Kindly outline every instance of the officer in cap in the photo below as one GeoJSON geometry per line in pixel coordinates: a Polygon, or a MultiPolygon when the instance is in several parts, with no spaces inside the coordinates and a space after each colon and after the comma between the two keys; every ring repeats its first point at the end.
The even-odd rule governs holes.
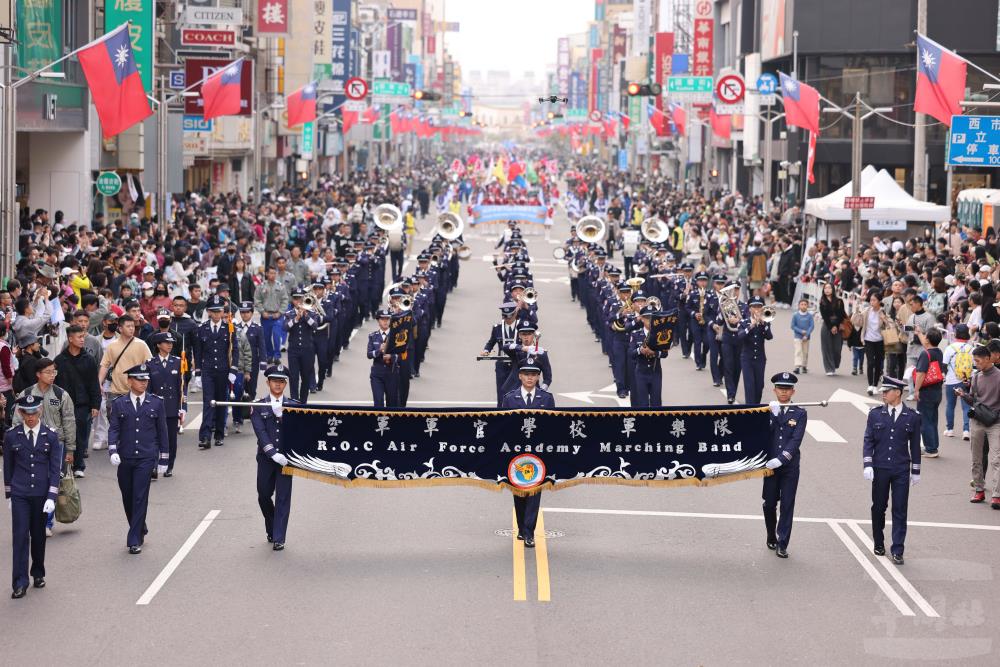
{"type": "Polygon", "coordinates": [[[763,511],[767,536],[767,548],[775,551],[778,558],[788,558],[787,548],[792,528],[795,498],[799,476],[800,446],[805,433],[807,413],[803,408],[790,404],[798,378],[794,373],[781,372],[771,378],[776,399],[768,403],[771,413],[769,459],[765,465],[773,474],[763,479],[763,511]],[[780,502],[780,520],[777,514],[780,502]]]}
{"type": "Polygon", "coordinates": [[[149,342],[154,351],[154,356],[147,364],[150,373],[149,392],[164,399],[167,424],[167,430],[169,445],[169,457],[165,477],[172,477],[172,472],[176,458],[178,433],[187,411],[187,401],[184,389],[184,377],[181,371],[181,360],[172,354],[173,349],[178,340],[173,332],[157,332],[150,337],[149,342]]]}
{"type": "Polygon", "coordinates": [[[660,359],[667,357],[668,350],[655,350],[649,347],[647,343],[651,333],[652,316],[657,312],[653,306],[647,304],[639,312],[641,327],[634,329],[630,335],[628,350],[634,369],[633,375],[634,380],[630,396],[631,407],[662,407],[662,368],[660,359]]]}
{"type": "Polygon", "coordinates": [[[140,554],[147,531],[146,518],[151,477],[154,471],[165,475],[169,461],[169,440],[164,399],[147,391],[150,377],[150,366],[145,362],[126,370],[130,391],[113,401],[109,421],[109,452],[112,465],[117,467],[117,478],[129,527],[127,545],[129,554],[140,554]]]}
{"type": "Polygon", "coordinates": [[[195,342],[196,368],[200,369],[203,393],[203,408],[202,421],[199,431],[199,449],[210,449],[213,432],[216,446],[223,446],[227,408],[223,406],[212,407],[212,401],[227,401],[229,394],[229,384],[235,381],[239,359],[239,348],[235,333],[223,319],[223,312],[227,303],[220,297],[214,294],[208,301],[206,308],[209,319],[201,325],[196,333],[195,342]]]}
{"type": "Polygon", "coordinates": [[[863,443],[863,475],[866,480],[872,482],[872,503],[871,512],[874,552],[878,556],[885,555],[884,536],[885,515],[891,494],[892,502],[892,540],[890,555],[894,564],[903,565],[904,542],[906,534],[909,487],[919,482],[921,465],[921,415],[902,402],[902,393],[907,385],[905,381],[885,376],[881,388],[884,405],[873,409],[869,412],[863,443]]]}
{"type": "Polygon", "coordinates": [[[765,341],[773,338],[770,323],[763,320],[763,298],[754,296],[748,303],[749,313],[740,323],[737,333],[737,337],[741,345],[740,362],[743,379],[746,404],[760,404],[763,393],[764,373],[766,362],[765,341]]]}
{"type": "MultiPolygon", "coordinates": [[[[520,385],[505,394],[499,406],[503,409],[555,409],[554,396],[538,386],[541,368],[533,363],[524,363],[519,369],[517,377],[520,385]]],[[[514,495],[514,506],[518,529],[517,539],[524,541],[526,547],[533,548],[535,544],[534,539],[536,524],[540,506],[541,492],[526,496],[514,495]]]]}
{"type": "Polygon", "coordinates": [[[552,370],[547,351],[538,344],[537,327],[531,320],[523,319],[518,322],[518,334],[519,342],[505,347],[504,352],[512,359],[512,370],[502,386],[501,391],[503,396],[517,387],[520,369],[525,366],[537,366],[543,375],[539,386],[546,391],[552,382],[552,370]]]}
{"type": "Polygon", "coordinates": [[[372,364],[369,377],[373,398],[374,408],[393,408],[398,407],[398,401],[399,355],[388,351],[392,345],[390,328],[391,314],[388,310],[378,310],[376,316],[379,328],[369,334],[367,348],[367,357],[372,360],[372,364]]]}
{"type": "Polygon", "coordinates": [[[12,520],[12,599],[20,599],[26,595],[29,574],[34,580],[34,588],[45,587],[45,556],[47,516],[54,511],[59,489],[63,450],[57,433],[40,422],[43,399],[28,393],[18,398],[15,405],[23,422],[8,429],[3,440],[3,471],[5,495],[12,520]]]}
{"type": "Polygon", "coordinates": [[[284,330],[288,332],[287,341],[291,396],[303,404],[307,402],[309,392],[313,383],[313,376],[315,364],[315,353],[313,339],[321,319],[315,310],[309,310],[303,307],[304,293],[302,289],[296,289],[291,295],[292,303],[284,314],[283,323],[284,330]]]}
{"type": "Polygon", "coordinates": [[[721,362],[722,329],[726,327],[719,320],[721,310],[720,297],[720,292],[727,282],[726,276],[722,274],[716,274],[712,280],[712,288],[711,297],[707,302],[705,320],[709,325],[707,330],[708,338],[707,342],[708,348],[708,363],[714,387],[722,386],[723,378],[723,372],[721,362]]]}
{"type": "Polygon", "coordinates": [[[301,405],[296,401],[283,396],[289,377],[289,369],[279,364],[268,367],[265,372],[269,395],[255,402],[259,406],[252,409],[251,420],[258,443],[257,456],[257,489],[258,501],[264,520],[267,539],[274,551],[283,551],[289,517],[292,486],[292,477],[283,473],[282,468],[288,464],[288,459],[280,450],[283,406],[301,405]]]}
{"type": "Polygon", "coordinates": [[[513,361],[507,356],[502,353],[508,346],[516,343],[518,339],[517,334],[517,303],[510,301],[500,304],[501,321],[492,327],[490,336],[483,348],[481,356],[489,356],[496,345],[499,355],[495,364],[495,379],[498,408],[502,400],[501,388],[511,372],[513,361]]]}
{"type": "Polygon", "coordinates": [[[703,272],[695,275],[695,286],[689,294],[685,306],[687,313],[693,354],[696,366],[696,370],[701,371],[706,367],[709,344],[709,339],[714,338],[710,326],[711,318],[717,306],[713,307],[711,303],[715,298],[714,293],[708,289],[708,274],[703,272]]]}
{"type": "MultiPolygon", "coordinates": [[[[250,359],[248,364],[241,358],[241,365],[244,369],[249,368],[249,377],[244,373],[242,391],[236,395],[236,401],[255,399],[259,374],[266,365],[265,359],[266,353],[263,329],[261,325],[253,322],[254,306],[253,301],[244,301],[239,306],[239,320],[235,325],[235,332],[240,342],[241,351],[250,350],[250,359]],[[245,341],[246,345],[241,344],[245,341]]],[[[233,424],[238,428],[248,416],[249,409],[237,406],[233,411],[233,424]]]]}

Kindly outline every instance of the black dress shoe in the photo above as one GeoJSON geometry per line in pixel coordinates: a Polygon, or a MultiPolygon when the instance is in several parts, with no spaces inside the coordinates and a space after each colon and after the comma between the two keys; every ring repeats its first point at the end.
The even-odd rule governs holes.
{"type": "Polygon", "coordinates": [[[519,540],[523,541],[525,538],[523,534],[519,532],[518,532],[517,536],[517,540],[519,540]]]}
{"type": "Polygon", "coordinates": [[[43,577],[35,577],[33,583],[33,587],[37,589],[44,588],[46,583],[43,577]]]}
{"type": "Polygon", "coordinates": [[[267,533],[266,538],[268,543],[273,543],[273,539],[272,535],[268,534],[267,533]]]}
{"type": "Polygon", "coordinates": [[[173,476],[173,474],[171,470],[169,470],[165,472],[164,475],[165,478],[169,478],[173,476]]]}
{"type": "Polygon", "coordinates": [[[892,554],[891,557],[892,562],[897,565],[900,565],[904,564],[904,557],[900,554],[892,554]]]}
{"type": "Polygon", "coordinates": [[[723,384],[720,382],[713,382],[713,387],[719,387],[723,384]]]}
{"type": "Polygon", "coordinates": [[[776,556],[780,558],[787,559],[788,557],[788,553],[785,547],[778,546],[776,550],[776,556]]]}
{"type": "Polygon", "coordinates": [[[128,549],[128,553],[132,555],[136,555],[141,554],[142,550],[141,546],[136,545],[134,546],[130,546],[128,549]]]}
{"type": "Polygon", "coordinates": [[[735,400],[734,398],[727,398],[727,403],[729,404],[733,404],[735,400]]]}
{"type": "Polygon", "coordinates": [[[274,542],[272,548],[273,551],[280,551],[284,550],[284,543],[274,542]]]}
{"type": "Polygon", "coordinates": [[[873,551],[876,556],[884,556],[885,554],[885,550],[884,546],[878,546],[874,547],[873,551]]]}
{"type": "Polygon", "coordinates": [[[14,588],[11,597],[13,599],[19,599],[25,597],[27,588],[25,587],[14,588]]]}
{"type": "Polygon", "coordinates": [[[155,469],[151,474],[151,481],[157,481],[159,476],[157,471],[155,469]]]}
{"type": "Polygon", "coordinates": [[[526,549],[527,548],[534,548],[535,544],[535,541],[533,537],[529,536],[524,539],[526,549]]]}
{"type": "Polygon", "coordinates": [[[621,391],[617,392],[617,397],[621,399],[625,399],[628,395],[628,393],[624,391],[621,391]]]}
{"type": "Polygon", "coordinates": [[[767,548],[770,550],[775,550],[777,547],[777,541],[768,539],[766,543],[767,548]]]}
{"type": "Polygon", "coordinates": [[[199,449],[206,450],[211,448],[211,443],[208,441],[200,441],[198,445],[199,449]]]}
{"type": "Polygon", "coordinates": [[[220,447],[224,445],[224,441],[222,439],[219,439],[215,440],[214,444],[216,447],[220,447]]]}

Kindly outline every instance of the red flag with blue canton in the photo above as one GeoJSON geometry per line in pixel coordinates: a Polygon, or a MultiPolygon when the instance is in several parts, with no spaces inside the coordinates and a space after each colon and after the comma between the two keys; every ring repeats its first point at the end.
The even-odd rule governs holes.
{"type": "Polygon", "coordinates": [[[781,89],[786,117],[786,123],[819,134],[819,95],[816,89],[782,73],[779,73],[781,89]]]}
{"type": "Polygon", "coordinates": [[[227,65],[211,75],[203,83],[201,89],[201,95],[203,99],[203,118],[207,120],[222,116],[237,115],[241,112],[241,85],[243,60],[241,59],[227,65]]]}
{"type": "Polygon", "coordinates": [[[77,54],[100,120],[103,137],[110,138],[122,132],[151,115],[152,111],[138,71],[128,32],[128,24],[123,24],[113,31],[79,50],[77,54]]]}
{"type": "Polygon", "coordinates": [[[928,114],[950,128],[952,115],[962,115],[960,103],[965,94],[967,69],[966,62],[959,56],[922,35],[917,35],[917,79],[914,111],[928,114]]]}
{"type": "Polygon", "coordinates": [[[316,82],[312,81],[298,89],[288,96],[286,101],[287,115],[287,123],[289,128],[302,124],[316,121],[316,101],[317,97],[316,82]]]}

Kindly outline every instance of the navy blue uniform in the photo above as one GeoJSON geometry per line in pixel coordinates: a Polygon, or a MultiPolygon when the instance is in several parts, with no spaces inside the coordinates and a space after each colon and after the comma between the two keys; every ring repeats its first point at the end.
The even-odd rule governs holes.
{"type": "Polygon", "coordinates": [[[773,470],[773,474],[763,479],[763,511],[768,542],[777,544],[781,549],[786,549],[789,542],[793,522],[794,506],[800,468],[800,446],[805,433],[807,414],[803,408],[794,406],[783,406],[778,416],[770,415],[770,445],[767,457],[780,459],[782,465],[773,470]],[[779,519],[777,511],[779,502],[781,510],[779,519]]]}
{"type": "Polygon", "coordinates": [[[714,386],[720,386],[723,382],[723,368],[721,363],[722,347],[722,334],[716,332],[716,326],[725,327],[718,319],[720,311],[718,292],[713,290],[712,298],[707,302],[705,312],[705,319],[709,324],[707,329],[708,335],[708,363],[714,386]]]}
{"type": "MultiPolygon", "coordinates": [[[[240,373],[237,378],[243,382],[242,391],[234,400],[240,401],[245,394],[250,401],[256,399],[257,387],[261,366],[265,359],[266,350],[263,329],[259,324],[252,322],[248,324],[241,321],[235,325],[237,335],[241,334],[245,336],[251,349],[251,361],[250,380],[246,381],[240,373]]],[[[234,423],[241,424],[245,421],[249,408],[233,408],[234,423]]]]}
{"type": "Polygon", "coordinates": [[[712,302],[717,300],[716,294],[706,289],[702,295],[696,287],[688,296],[685,306],[687,313],[693,355],[697,370],[703,370],[706,366],[710,340],[714,340],[714,332],[710,326],[718,305],[713,306],[712,302]]]}
{"type": "MultiPolygon", "coordinates": [[[[494,325],[491,330],[490,336],[482,349],[489,354],[496,345],[498,352],[502,355],[508,346],[517,344],[517,321],[515,317],[510,323],[502,321],[494,325]]],[[[499,360],[495,362],[495,381],[497,397],[497,407],[500,407],[503,397],[502,388],[504,383],[509,376],[513,365],[513,360],[508,356],[501,356],[499,360]]]]}
{"type": "Polygon", "coordinates": [[[393,354],[389,363],[384,362],[381,346],[387,339],[389,332],[377,330],[369,334],[367,346],[367,357],[373,361],[370,372],[370,382],[373,398],[374,407],[379,408],[387,407],[394,408],[399,406],[398,399],[399,355],[393,354]]]}
{"type": "Polygon", "coordinates": [[[740,323],[737,333],[737,337],[741,344],[740,362],[743,378],[745,398],[745,404],[760,404],[763,393],[765,380],[764,375],[766,363],[765,341],[773,338],[770,323],[762,323],[752,327],[750,318],[745,318],[740,323]]]}
{"type": "Polygon", "coordinates": [[[307,403],[309,391],[313,383],[313,371],[315,363],[315,354],[313,341],[315,330],[320,325],[320,317],[313,312],[305,311],[301,318],[296,321],[296,311],[294,307],[290,307],[283,316],[283,327],[288,333],[287,351],[290,374],[289,383],[291,397],[303,404],[307,403]]]}
{"type": "Polygon", "coordinates": [[[57,434],[39,421],[36,427],[37,437],[31,442],[22,424],[11,427],[4,435],[3,450],[3,469],[5,497],[11,501],[12,523],[12,589],[26,588],[28,584],[30,555],[30,577],[45,577],[45,532],[47,516],[42,510],[46,500],[57,500],[63,453],[57,434]]]}
{"type": "MultiPolygon", "coordinates": [[[[262,407],[251,408],[251,421],[258,441],[256,458],[257,464],[257,486],[258,502],[264,519],[267,538],[281,544],[285,543],[287,526],[289,517],[292,488],[292,477],[282,473],[282,467],[271,458],[278,452],[281,442],[281,418],[273,412],[270,395],[255,402],[262,407]]],[[[282,406],[300,405],[297,401],[282,398],[282,406]]]]}
{"type": "Polygon", "coordinates": [[[634,380],[630,395],[630,403],[632,407],[662,407],[662,369],[660,359],[668,356],[667,350],[655,351],[651,358],[639,352],[647,339],[647,332],[644,327],[632,332],[630,336],[628,353],[634,368],[633,376],[634,380]]]}
{"type": "Polygon", "coordinates": [[[863,466],[874,468],[871,515],[874,547],[884,549],[884,536],[885,514],[891,494],[892,502],[892,538],[891,553],[899,556],[903,555],[907,524],[907,512],[910,475],[920,475],[921,461],[920,437],[921,429],[921,418],[919,413],[901,403],[897,408],[900,412],[894,422],[886,405],[874,408],[869,413],[864,437],[863,454],[863,466]]]}
{"type": "Polygon", "coordinates": [[[173,471],[177,450],[177,440],[180,411],[187,412],[187,402],[182,389],[183,381],[180,369],[180,359],[171,355],[165,359],[158,355],[147,362],[150,378],[147,391],[158,396],[163,399],[166,415],[169,459],[167,463],[168,471],[173,471]]]}
{"type": "MultiPolygon", "coordinates": [[[[540,506],[541,492],[528,496],[522,496],[514,495],[514,505],[519,535],[530,537],[534,535],[540,506]]],[[[555,409],[555,404],[552,394],[536,386],[534,390],[531,405],[526,404],[521,394],[521,385],[505,394],[501,402],[501,409],[555,409]]]]}
{"type": "Polygon", "coordinates": [[[212,408],[211,401],[229,401],[229,375],[237,373],[239,351],[235,332],[230,332],[226,321],[221,321],[214,332],[212,322],[205,322],[197,330],[195,340],[196,366],[201,372],[203,395],[203,408],[202,421],[199,431],[199,442],[204,443],[209,441],[213,434],[217,443],[224,441],[227,409],[224,405],[212,408]]]}
{"type": "Polygon", "coordinates": [[[538,386],[548,388],[552,382],[552,370],[546,349],[532,345],[526,348],[519,344],[507,345],[504,351],[513,362],[507,378],[501,388],[503,396],[520,386],[518,372],[521,367],[526,364],[538,366],[541,370],[541,381],[538,386]]]}
{"type": "Polygon", "coordinates": [[[129,527],[127,542],[127,547],[142,546],[146,531],[146,517],[151,476],[157,465],[169,465],[169,441],[167,430],[165,404],[162,398],[147,391],[142,397],[138,413],[134,402],[135,398],[131,393],[122,395],[113,401],[109,421],[108,444],[109,455],[117,453],[122,459],[117,471],[118,482],[129,527]]]}

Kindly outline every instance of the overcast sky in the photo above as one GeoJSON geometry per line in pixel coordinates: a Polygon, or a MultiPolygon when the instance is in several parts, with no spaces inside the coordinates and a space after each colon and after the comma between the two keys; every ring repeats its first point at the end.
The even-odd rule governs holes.
{"type": "Polygon", "coordinates": [[[593,20],[594,0],[446,0],[445,8],[447,21],[460,23],[460,32],[445,34],[447,47],[461,65],[465,73],[474,70],[509,70],[515,80],[525,71],[532,70],[541,75],[548,65],[554,65],[557,57],[557,41],[559,37],[587,30],[587,21],[593,20]]]}

